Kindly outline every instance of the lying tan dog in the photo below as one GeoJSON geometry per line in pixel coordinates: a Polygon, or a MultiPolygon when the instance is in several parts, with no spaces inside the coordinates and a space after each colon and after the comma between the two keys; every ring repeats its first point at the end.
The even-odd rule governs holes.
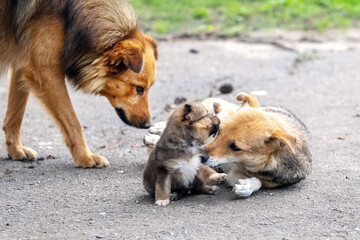
{"type": "Polygon", "coordinates": [[[143,173],[143,183],[145,188],[151,195],[155,195],[156,205],[165,206],[169,204],[172,195],[172,200],[176,200],[188,192],[195,193],[211,194],[218,188],[206,184],[214,184],[222,182],[225,178],[227,174],[220,174],[209,167],[201,164],[200,154],[204,153],[201,147],[209,136],[216,133],[220,122],[218,118],[210,115],[205,107],[198,103],[190,103],[178,108],[172,113],[168,120],[165,128],[160,139],[151,153],[143,173]]]}
{"type": "Polygon", "coordinates": [[[227,179],[228,183],[234,187],[234,191],[237,196],[248,196],[262,187],[269,188],[293,184],[298,182],[305,178],[311,171],[311,155],[308,146],[308,131],[305,125],[292,113],[284,108],[276,107],[260,107],[256,96],[242,93],[237,96],[237,100],[242,102],[242,107],[236,111],[226,119],[222,121],[219,131],[214,141],[205,146],[205,151],[209,157],[203,161],[207,165],[214,167],[231,164],[223,169],[229,171],[227,179]]]}
{"type": "Polygon", "coordinates": [[[23,159],[33,159],[37,157],[37,153],[33,150],[22,145],[20,134],[20,129],[25,111],[27,101],[31,92],[37,96],[55,120],[63,134],[65,143],[69,148],[76,165],[84,168],[96,166],[101,167],[108,165],[108,160],[101,156],[92,154],[87,145],[82,130],[71,103],[65,83],[65,77],[74,85],[76,89],[80,89],[86,93],[105,96],[110,102],[121,119],[127,124],[141,128],[150,128],[150,115],[148,107],[148,91],[154,82],[157,54],[157,48],[155,40],[143,34],[138,30],[135,14],[130,4],[125,0],[58,0],[54,1],[32,0],[20,1],[6,0],[0,2],[0,72],[10,66],[11,72],[8,105],[3,127],[6,138],[6,148],[9,156],[14,160],[23,159]]]}

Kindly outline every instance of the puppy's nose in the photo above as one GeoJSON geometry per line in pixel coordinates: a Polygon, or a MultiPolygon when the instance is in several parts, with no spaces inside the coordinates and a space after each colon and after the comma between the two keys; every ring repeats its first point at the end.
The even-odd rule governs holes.
{"type": "Polygon", "coordinates": [[[204,163],[202,164],[206,163],[209,158],[209,156],[205,155],[201,155],[200,157],[201,163],[204,163]]]}
{"type": "Polygon", "coordinates": [[[145,122],[144,122],[140,124],[140,128],[142,128],[147,129],[151,127],[151,123],[147,121],[145,122]]]}

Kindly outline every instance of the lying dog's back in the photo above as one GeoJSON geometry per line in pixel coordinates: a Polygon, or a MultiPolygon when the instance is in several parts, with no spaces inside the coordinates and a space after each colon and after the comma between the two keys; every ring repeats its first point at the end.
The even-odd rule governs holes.
{"type": "Polygon", "coordinates": [[[278,159],[283,166],[284,167],[278,168],[274,171],[269,172],[265,171],[260,173],[264,178],[276,182],[283,183],[283,185],[287,185],[291,184],[296,183],[302,180],[310,173],[311,169],[312,157],[310,151],[308,147],[309,136],[309,132],[305,124],[293,113],[289,110],[282,107],[274,106],[269,106],[260,108],[266,112],[269,116],[273,116],[280,124],[283,129],[288,133],[294,135],[296,138],[296,145],[295,154],[290,151],[290,149],[284,149],[275,153],[274,157],[278,159]]]}

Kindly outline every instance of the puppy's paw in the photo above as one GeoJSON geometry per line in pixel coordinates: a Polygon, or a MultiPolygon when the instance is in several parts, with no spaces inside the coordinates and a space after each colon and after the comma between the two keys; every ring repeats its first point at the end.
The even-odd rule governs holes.
{"type": "Polygon", "coordinates": [[[209,192],[207,193],[212,195],[213,194],[215,194],[215,193],[219,188],[216,186],[211,186],[211,188],[209,192]]]}
{"type": "Polygon", "coordinates": [[[256,178],[252,177],[254,178],[239,179],[235,185],[234,186],[233,191],[237,197],[246,197],[250,196],[253,192],[259,190],[261,186],[261,181],[256,178]]]}
{"type": "Polygon", "coordinates": [[[166,121],[161,122],[156,123],[151,127],[150,127],[148,131],[149,133],[161,136],[164,131],[166,127],[166,121]]]}
{"type": "Polygon", "coordinates": [[[170,199],[166,199],[164,200],[156,200],[155,204],[159,206],[166,206],[170,204],[170,199]]]}
{"type": "Polygon", "coordinates": [[[7,148],[9,157],[14,160],[33,160],[37,158],[37,154],[33,149],[22,146],[15,146],[17,147],[7,148]]]}
{"type": "Polygon", "coordinates": [[[159,141],[160,137],[161,136],[153,134],[149,134],[144,136],[143,143],[148,147],[154,147],[158,141],[159,141]]]}
{"type": "Polygon", "coordinates": [[[100,168],[108,166],[109,164],[108,160],[104,157],[99,155],[89,155],[91,154],[87,155],[75,160],[75,165],[82,168],[91,168],[93,167],[100,168]]]}
{"type": "Polygon", "coordinates": [[[227,174],[223,173],[214,173],[216,174],[212,174],[209,178],[209,183],[212,184],[219,184],[224,181],[227,176],[227,174]]]}

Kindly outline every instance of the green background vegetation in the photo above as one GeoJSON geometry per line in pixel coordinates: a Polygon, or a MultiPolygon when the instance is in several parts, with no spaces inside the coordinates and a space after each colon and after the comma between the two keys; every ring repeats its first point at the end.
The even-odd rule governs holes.
{"type": "Polygon", "coordinates": [[[338,28],[359,27],[360,23],[360,0],[133,0],[132,3],[137,13],[141,28],[147,32],[158,36],[169,34],[179,35],[186,34],[192,35],[205,34],[211,34],[217,36],[234,36],[244,32],[266,29],[281,28],[291,30],[315,30],[322,32],[330,28],[338,28]]]}

